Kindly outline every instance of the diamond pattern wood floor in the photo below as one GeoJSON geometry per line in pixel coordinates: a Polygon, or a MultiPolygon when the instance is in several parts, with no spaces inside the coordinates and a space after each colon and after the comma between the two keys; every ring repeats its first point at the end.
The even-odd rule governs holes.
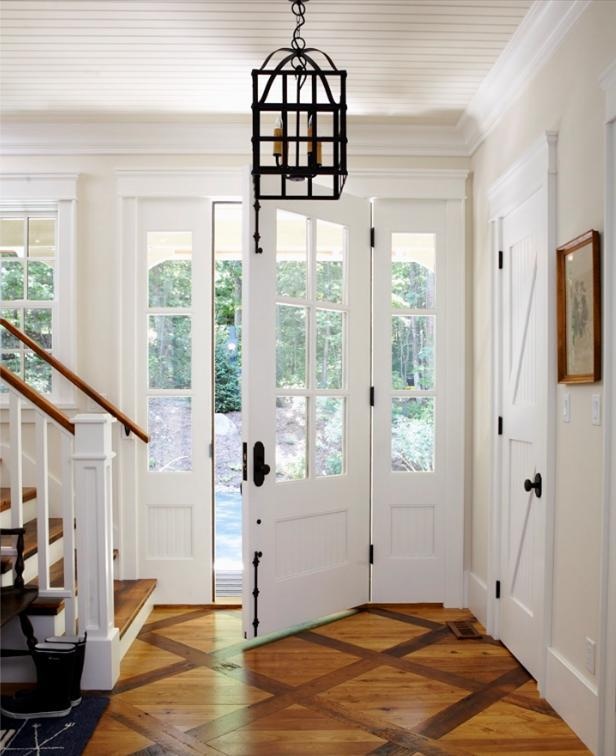
{"type": "Polygon", "coordinates": [[[85,752],[86,756],[117,754],[227,754],[231,756],[260,756],[319,754],[323,756],[371,754],[375,756],[491,754],[508,755],[548,753],[552,756],[590,753],[538,693],[534,681],[501,644],[491,639],[457,641],[444,624],[447,620],[473,619],[469,612],[443,609],[435,605],[369,607],[351,616],[256,647],[248,647],[241,640],[240,611],[230,609],[156,608],[124,659],[121,674],[109,706],[85,752]]]}

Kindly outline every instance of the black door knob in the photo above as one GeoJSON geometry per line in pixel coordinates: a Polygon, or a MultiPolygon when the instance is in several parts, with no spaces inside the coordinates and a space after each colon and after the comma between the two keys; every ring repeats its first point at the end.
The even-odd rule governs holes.
{"type": "Polygon", "coordinates": [[[259,487],[263,485],[265,478],[271,471],[270,465],[265,463],[265,449],[263,443],[259,441],[254,444],[253,451],[253,480],[255,485],[259,487]]]}
{"type": "Polygon", "coordinates": [[[540,473],[537,473],[534,478],[534,482],[527,478],[524,482],[524,488],[526,492],[530,492],[534,489],[536,498],[541,498],[542,492],[542,477],[540,473]]]}

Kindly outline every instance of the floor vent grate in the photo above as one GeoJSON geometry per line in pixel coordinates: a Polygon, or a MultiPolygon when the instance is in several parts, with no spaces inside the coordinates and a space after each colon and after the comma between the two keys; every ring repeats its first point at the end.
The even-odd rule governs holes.
{"type": "Polygon", "coordinates": [[[458,640],[472,639],[481,639],[482,635],[481,634],[470,621],[451,621],[446,624],[458,640]]]}

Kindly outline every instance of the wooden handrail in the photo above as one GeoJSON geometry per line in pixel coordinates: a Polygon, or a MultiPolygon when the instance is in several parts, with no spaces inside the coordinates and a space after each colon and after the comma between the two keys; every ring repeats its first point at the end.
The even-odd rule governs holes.
{"type": "Polygon", "coordinates": [[[128,431],[132,432],[145,443],[149,443],[149,437],[146,432],[113,404],[56,358],[45,350],[36,342],[4,318],[0,318],[0,325],[7,330],[50,365],[80,390],[120,422],[128,431]]]}
{"type": "Polygon", "coordinates": [[[67,431],[74,435],[75,433],[75,426],[58,408],[45,397],[27,384],[23,380],[8,369],[0,365],[0,377],[31,402],[44,412],[67,431]]]}

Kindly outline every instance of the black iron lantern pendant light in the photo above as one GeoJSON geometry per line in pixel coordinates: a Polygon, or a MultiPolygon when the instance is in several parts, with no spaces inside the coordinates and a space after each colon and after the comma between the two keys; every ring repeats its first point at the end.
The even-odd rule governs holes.
{"type": "Polygon", "coordinates": [[[259,199],[339,199],[347,176],[346,93],[346,70],[338,70],[328,54],[307,46],[300,32],[305,20],[305,0],[290,0],[296,24],[290,47],[280,48],[268,55],[261,68],[252,70],[253,99],[252,103],[253,123],[252,143],[253,151],[253,175],[256,205],[259,199]]]}

